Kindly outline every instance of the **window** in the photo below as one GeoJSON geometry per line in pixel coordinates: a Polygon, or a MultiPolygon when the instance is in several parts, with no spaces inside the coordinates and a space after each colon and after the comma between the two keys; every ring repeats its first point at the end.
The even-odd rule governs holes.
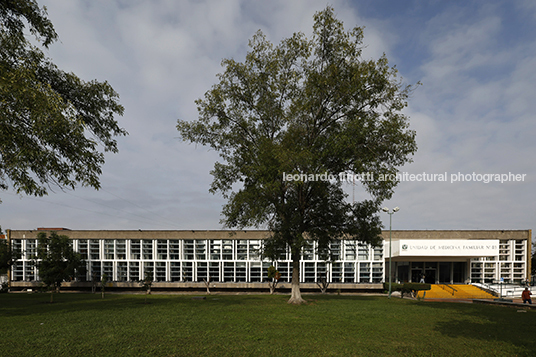
{"type": "Polygon", "coordinates": [[[166,262],[156,262],[155,273],[155,280],[158,281],[166,281],[166,262]]]}
{"type": "Polygon", "coordinates": [[[514,263],[513,277],[514,281],[514,282],[521,283],[524,277],[524,269],[525,271],[524,263],[514,263]]]}
{"type": "Polygon", "coordinates": [[[220,262],[210,262],[209,265],[209,271],[210,281],[213,282],[219,282],[220,280],[220,262]]]}
{"type": "Polygon", "coordinates": [[[140,269],[139,262],[129,262],[129,275],[128,280],[131,281],[140,281],[140,269]]]}
{"type": "Polygon", "coordinates": [[[358,244],[358,259],[361,260],[369,260],[369,249],[368,245],[362,244],[358,244]]]}
{"type": "Polygon", "coordinates": [[[114,260],[114,240],[104,240],[104,259],[114,260]]]}
{"type": "Polygon", "coordinates": [[[125,260],[126,258],[126,240],[122,239],[120,240],[116,240],[116,259],[119,260],[125,260]]]}
{"type": "Polygon", "coordinates": [[[221,260],[221,241],[219,240],[211,240],[210,242],[209,240],[210,246],[210,259],[215,260],[221,260]]]}
{"type": "Polygon", "coordinates": [[[374,260],[378,261],[383,259],[383,248],[381,247],[377,247],[373,249],[374,256],[374,260]]]}
{"type": "Polygon", "coordinates": [[[196,266],[197,274],[197,280],[195,281],[202,282],[208,278],[207,263],[205,262],[197,262],[196,266]]]}
{"type": "Polygon", "coordinates": [[[142,251],[143,259],[146,260],[152,260],[153,258],[153,241],[151,240],[144,240],[146,239],[142,240],[142,251]]]}
{"type": "Polygon", "coordinates": [[[81,259],[87,260],[88,258],[88,241],[86,240],[79,240],[78,243],[78,251],[81,257],[81,259]]]}
{"type": "Polygon", "coordinates": [[[247,240],[237,240],[237,260],[246,260],[247,258],[248,249],[247,240]]]}
{"type": "Polygon", "coordinates": [[[278,262],[276,267],[279,272],[281,275],[280,282],[290,282],[291,280],[291,272],[289,267],[289,263],[285,262],[278,262]]]}
{"type": "Polygon", "coordinates": [[[268,269],[272,264],[268,262],[262,262],[262,268],[261,272],[262,280],[260,281],[268,281],[267,274],[268,269]]]}
{"type": "Polygon", "coordinates": [[[117,281],[122,281],[120,282],[127,281],[127,263],[125,262],[118,262],[117,265],[117,281]]]}
{"type": "Polygon", "coordinates": [[[169,255],[170,255],[169,259],[172,260],[179,260],[180,258],[180,241],[176,240],[170,240],[169,243],[169,255]]]}
{"type": "Polygon", "coordinates": [[[246,262],[237,262],[236,265],[236,282],[246,282],[246,262]]]}
{"type": "Polygon", "coordinates": [[[144,262],[143,264],[143,268],[144,270],[142,280],[145,279],[145,278],[148,274],[153,281],[155,280],[154,271],[154,263],[152,262],[144,262]]]}
{"type": "Polygon", "coordinates": [[[341,242],[339,241],[335,241],[337,242],[332,242],[330,245],[331,255],[331,259],[334,260],[341,260],[341,242]]]}
{"type": "Polygon", "coordinates": [[[345,260],[356,260],[356,242],[354,241],[345,241],[345,260]]]}
{"type": "Polygon", "coordinates": [[[100,281],[101,279],[101,262],[99,261],[92,261],[90,265],[90,272],[91,280],[94,281],[100,281]]]}
{"type": "MultiPolygon", "coordinates": [[[[100,244],[99,240],[90,240],[89,243],[90,255],[90,259],[93,260],[99,260],[100,258],[100,244]]],[[[99,271],[99,275],[100,277],[100,273],[99,271]]]]}
{"type": "Polygon", "coordinates": [[[223,240],[222,242],[222,246],[223,260],[232,260],[233,258],[233,241],[231,240],[223,240]]]}
{"type": "Polygon", "coordinates": [[[28,239],[30,240],[26,240],[26,249],[25,251],[26,255],[26,259],[33,259],[33,258],[36,254],[36,240],[34,239],[28,239]]]}
{"type": "Polygon", "coordinates": [[[484,263],[484,281],[487,282],[492,283],[495,278],[496,274],[495,273],[495,264],[493,263],[484,263]]]}
{"type": "MultiPolygon", "coordinates": [[[[22,240],[18,239],[14,240],[12,240],[12,250],[17,253],[22,253],[22,240]]],[[[21,278],[22,280],[22,277],[21,278]]]]}
{"type": "Polygon", "coordinates": [[[15,281],[22,281],[23,279],[23,272],[24,266],[23,268],[23,263],[19,261],[20,262],[16,262],[12,265],[13,277],[12,279],[15,281]]]}
{"type": "Polygon", "coordinates": [[[482,263],[472,262],[471,265],[471,281],[474,282],[481,282],[482,280],[483,271],[482,268],[482,263]]]}
{"type": "Polygon", "coordinates": [[[515,261],[522,261],[524,260],[525,252],[525,241],[521,240],[516,240],[515,243],[515,261]]]}
{"type": "Polygon", "coordinates": [[[383,268],[382,263],[372,263],[372,282],[375,283],[382,282],[383,278],[383,268]]]}
{"type": "MultiPolygon", "coordinates": [[[[250,240],[249,243],[249,260],[256,260],[260,259],[260,255],[261,243],[259,240],[250,240]]],[[[283,256],[282,260],[285,259],[283,254],[282,258],[283,256]]]]}
{"type": "Polygon", "coordinates": [[[313,242],[305,242],[304,245],[302,252],[303,261],[304,260],[313,260],[314,258],[313,242]]]}
{"type": "Polygon", "coordinates": [[[317,263],[317,281],[321,282],[323,278],[324,279],[328,279],[329,282],[329,276],[326,276],[327,268],[326,263],[322,263],[324,262],[320,263],[317,263]]]}
{"type": "Polygon", "coordinates": [[[113,273],[113,262],[102,262],[102,275],[106,274],[108,282],[114,280],[113,273]]]}
{"type": "Polygon", "coordinates": [[[170,265],[170,280],[173,282],[181,281],[181,263],[179,262],[171,262],[170,265]]]}
{"type": "MultiPolygon", "coordinates": [[[[196,259],[199,260],[205,260],[207,259],[206,254],[206,242],[203,240],[196,240],[195,243],[195,249],[196,259]]],[[[202,281],[202,279],[200,280],[197,281],[202,281]]]]}
{"type": "Polygon", "coordinates": [[[141,244],[140,240],[131,240],[130,245],[130,259],[133,260],[139,260],[141,257],[141,244]]]}
{"type": "Polygon", "coordinates": [[[29,261],[28,261],[24,263],[25,276],[25,280],[28,281],[35,280],[35,276],[34,271],[35,271],[33,262],[29,261]]]}
{"type": "Polygon", "coordinates": [[[304,281],[307,282],[315,282],[315,263],[313,262],[305,262],[304,265],[304,281]]]}
{"type": "Polygon", "coordinates": [[[501,261],[505,261],[510,260],[510,246],[509,241],[505,240],[500,240],[499,249],[499,260],[501,261]]]}
{"type": "Polygon", "coordinates": [[[184,241],[183,242],[184,251],[184,255],[183,259],[188,260],[194,260],[194,241],[192,240],[186,240],[184,241]]]}
{"type": "Polygon", "coordinates": [[[355,282],[355,263],[351,262],[345,262],[344,265],[344,282],[347,283],[351,283],[355,282]]]}
{"type": "Polygon", "coordinates": [[[167,258],[168,252],[167,254],[168,249],[167,244],[167,240],[157,240],[157,259],[160,260],[167,260],[167,258]]]}
{"type": "Polygon", "coordinates": [[[332,279],[331,281],[335,283],[342,282],[343,271],[341,262],[336,262],[332,263],[332,279]]]}
{"type": "Polygon", "coordinates": [[[359,263],[359,282],[364,283],[369,283],[371,278],[370,263],[359,263]]]}
{"type": "Polygon", "coordinates": [[[234,280],[235,273],[234,268],[234,263],[230,262],[224,262],[223,269],[224,269],[223,274],[223,280],[227,282],[233,282],[234,280]]]}
{"type": "Polygon", "coordinates": [[[250,281],[253,282],[261,282],[262,280],[262,270],[261,263],[259,262],[253,262],[251,263],[250,264],[250,281]]]}
{"type": "Polygon", "coordinates": [[[191,262],[182,262],[182,275],[181,280],[186,281],[193,281],[193,263],[191,262]]]}

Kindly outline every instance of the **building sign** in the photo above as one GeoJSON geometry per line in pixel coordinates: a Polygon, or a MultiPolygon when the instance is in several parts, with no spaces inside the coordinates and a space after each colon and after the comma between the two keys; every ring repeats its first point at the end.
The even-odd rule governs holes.
{"type": "Polygon", "coordinates": [[[463,256],[468,257],[499,256],[499,240],[417,240],[405,239],[392,242],[392,256],[448,256],[459,257],[463,256]]]}

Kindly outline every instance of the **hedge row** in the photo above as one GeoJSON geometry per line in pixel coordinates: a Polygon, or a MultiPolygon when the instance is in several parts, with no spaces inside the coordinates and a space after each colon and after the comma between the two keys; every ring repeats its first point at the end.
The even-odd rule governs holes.
{"type": "MultiPolygon", "coordinates": [[[[431,284],[421,283],[406,283],[402,284],[396,283],[391,283],[391,290],[392,292],[396,291],[400,291],[402,295],[402,296],[406,293],[410,293],[414,295],[419,291],[426,290],[430,290],[431,288],[431,284]]],[[[384,290],[388,290],[389,288],[389,283],[387,282],[388,283],[383,283],[384,290]]]]}

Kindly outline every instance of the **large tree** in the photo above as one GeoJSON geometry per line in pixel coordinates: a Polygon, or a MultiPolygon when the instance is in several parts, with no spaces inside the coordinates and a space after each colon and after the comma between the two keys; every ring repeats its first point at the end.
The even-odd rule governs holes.
{"type": "Polygon", "coordinates": [[[39,46],[47,48],[59,38],[47,16],[45,8],[41,9],[35,0],[1,0],[0,5],[0,189],[6,189],[11,186],[19,193],[34,195],[45,195],[51,185],[74,188],[77,183],[98,189],[100,185],[99,178],[104,160],[104,151],[117,152],[117,144],[114,137],[127,134],[125,130],[119,127],[113,116],[123,114],[124,108],[118,103],[118,95],[107,82],[90,81],[86,83],[74,74],[62,71],[36,46],[31,44],[25,33],[26,26],[39,46]]]}
{"type": "Polygon", "coordinates": [[[38,268],[40,280],[51,292],[51,303],[53,300],[53,293],[60,290],[63,281],[75,280],[76,276],[85,271],[85,263],[81,258],[80,254],[73,250],[72,243],[68,236],[62,235],[52,232],[49,237],[45,232],[40,232],[37,237],[38,243],[36,256],[34,258],[34,262],[38,268]]]}
{"type": "Polygon", "coordinates": [[[328,7],[315,15],[312,40],[298,32],[275,47],[259,30],[249,42],[250,49],[243,63],[230,59],[223,60],[224,72],[218,75],[219,81],[197,103],[199,119],[192,122],[179,120],[177,127],[183,140],[203,144],[218,151],[223,161],[215,163],[211,192],[221,192],[228,201],[223,210],[223,222],[227,228],[266,227],[272,232],[264,247],[264,256],[276,259],[282,251],[289,249],[292,262],[292,293],[289,303],[303,303],[299,286],[300,257],[303,248],[312,240],[317,241],[320,253],[328,253],[330,241],[343,238],[354,239],[374,245],[381,243],[381,223],[377,213],[383,200],[390,198],[397,181],[392,178],[416,150],[415,133],[408,129],[408,118],[401,112],[413,87],[402,84],[394,67],[390,67],[385,56],[375,60],[362,59],[363,29],[358,27],[346,33],[341,22],[335,18],[333,9],[328,7]],[[341,173],[369,174],[362,183],[371,199],[349,204],[344,190],[341,173]]]}

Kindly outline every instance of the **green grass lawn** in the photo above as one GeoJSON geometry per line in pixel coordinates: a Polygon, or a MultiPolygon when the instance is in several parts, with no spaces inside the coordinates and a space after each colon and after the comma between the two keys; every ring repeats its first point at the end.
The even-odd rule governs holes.
{"type": "Polygon", "coordinates": [[[62,293],[54,297],[55,303],[49,304],[49,294],[0,294],[0,356],[225,356],[536,356],[536,312],[504,307],[442,302],[424,302],[379,296],[305,295],[309,303],[300,307],[286,304],[288,296],[274,295],[212,295],[203,300],[195,300],[189,295],[151,295],[145,305],[143,295],[108,295],[103,299],[98,295],[62,293]]]}

